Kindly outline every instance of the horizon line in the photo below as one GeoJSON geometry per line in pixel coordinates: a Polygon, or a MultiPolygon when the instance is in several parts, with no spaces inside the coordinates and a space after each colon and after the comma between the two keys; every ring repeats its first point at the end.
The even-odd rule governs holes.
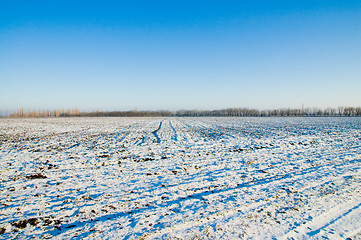
{"type": "Polygon", "coordinates": [[[265,109],[261,110],[256,108],[240,107],[242,108],[226,108],[210,110],[186,109],[182,109],[173,111],[169,110],[136,110],[115,110],[109,111],[103,110],[83,111],[79,111],[78,108],[58,109],[37,109],[33,110],[20,108],[15,111],[4,110],[0,109],[0,117],[13,117],[17,118],[36,117],[69,117],[73,116],[94,117],[101,116],[120,117],[133,116],[137,117],[148,116],[361,116],[361,107],[340,106],[336,108],[328,107],[324,108],[314,107],[306,107],[302,106],[302,108],[281,108],[265,109]]]}

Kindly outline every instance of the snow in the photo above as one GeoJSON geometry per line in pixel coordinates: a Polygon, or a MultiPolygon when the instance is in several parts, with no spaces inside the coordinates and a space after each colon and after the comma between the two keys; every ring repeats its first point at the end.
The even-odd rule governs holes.
{"type": "Polygon", "coordinates": [[[55,118],[33,119],[0,119],[0,239],[14,238],[95,239],[195,239],[274,239],[361,239],[361,118],[320,118],[170,118],[55,118]]]}

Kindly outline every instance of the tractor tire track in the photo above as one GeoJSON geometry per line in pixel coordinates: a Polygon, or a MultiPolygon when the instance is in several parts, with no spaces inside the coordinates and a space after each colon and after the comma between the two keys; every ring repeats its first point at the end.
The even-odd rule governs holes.
{"type": "Polygon", "coordinates": [[[174,136],[172,138],[173,141],[178,141],[177,138],[178,138],[176,129],[174,127],[171,122],[171,120],[169,120],[169,122],[170,126],[174,133],[174,136]]]}
{"type": "Polygon", "coordinates": [[[152,133],[156,139],[158,144],[159,142],[160,144],[161,140],[159,136],[158,137],[158,132],[161,128],[164,120],[162,121],[161,121],[157,129],[154,131],[152,133]]]}

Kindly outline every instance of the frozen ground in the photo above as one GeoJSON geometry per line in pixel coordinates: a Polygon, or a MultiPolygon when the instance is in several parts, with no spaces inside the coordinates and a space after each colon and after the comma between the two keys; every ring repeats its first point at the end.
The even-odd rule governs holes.
{"type": "Polygon", "coordinates": [[[361,118],[68,118],[50,119],[0,119],[0,239],[19,238],[23,239],[40,238],[68,239],[72,238],[121,239],[232,239],[236,238],[249,239],[361,239],[361,118]]]}

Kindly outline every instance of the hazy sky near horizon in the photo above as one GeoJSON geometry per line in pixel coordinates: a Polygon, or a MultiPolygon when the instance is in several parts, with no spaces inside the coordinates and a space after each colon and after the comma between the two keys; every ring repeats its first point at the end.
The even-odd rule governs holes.
{"type": "Polygon", "coordinates": [[[82,110],[139,110],[216,109],[230,107],[247,107],[263,109],[290,107],[318,107],[361,106],[361,2],[357,0],[317,0],[279,1],[260,0],[236,1],[73,1],[14,1],[1,1],[0,8],[0,109],[35,108],[78,108],[82,110]]]}

